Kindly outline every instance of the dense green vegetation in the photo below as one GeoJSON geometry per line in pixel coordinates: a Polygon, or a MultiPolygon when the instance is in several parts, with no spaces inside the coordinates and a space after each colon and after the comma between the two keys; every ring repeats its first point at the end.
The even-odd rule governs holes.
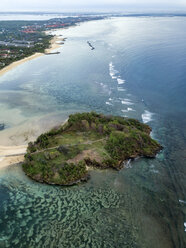
{"type": "Polygon", "coordinates": [[[154,140],[150,136],[151,129],[148,125],[140,123],[138,120],[125,118],[114,116],[106,116],[93,112],[88,113],[78,113],[69,116],[69,121],[62,126],[54,128],[47,133],[40,135],[34,143],[29,143],[25,157],[23,168],[26,174],[37,181],[44,182],[51,184],[67,185],[71,185],[81,181],[89,179],[87,167],[90,166],[101,168],[108,168],[121,169],[123,165],[123,161],[140,156],[143,156],[152,158],[163,148],[154,140]]]}

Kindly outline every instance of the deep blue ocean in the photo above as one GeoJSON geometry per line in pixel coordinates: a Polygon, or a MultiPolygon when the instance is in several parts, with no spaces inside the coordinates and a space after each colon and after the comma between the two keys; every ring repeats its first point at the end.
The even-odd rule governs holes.
{"type": "Polygon", "coordinates": [[[54,33],[68,38],[65,43],[59,50],[61,54],[41,57],[22,64],[0,77],[0,123],[5,123],[6,130],[0,131],[0,145],[12,144],[16,145],[26,143],[44,131],[66,119],[68,115],[75,112],[92,110],[104,113],[136,118],[152,127],[152,137],[158,140],[164,147],[163,151],[154,159],[139,159],[132,161],[119,172],[108,170],[91,170],[91,178],[87,183],[72,187],[58,187],[39,184],[27,178],[23,173],[20,165],[11,166],[0,171],[0,247],[21,248],[66,248],[94,247],[117,248],[123,247],[134,248],[140,247],[149,248],[186,248],[186,67],[186,17],[132,17],[112,18],[99,21],[93,21],[63,30],[56,31],[54,33]],[[94,46],[96,50],[91,50],[87,40],[94,46]]]}

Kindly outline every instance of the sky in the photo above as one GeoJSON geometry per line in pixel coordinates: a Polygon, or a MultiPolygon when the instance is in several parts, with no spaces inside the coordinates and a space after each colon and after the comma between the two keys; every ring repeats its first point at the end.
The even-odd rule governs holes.
{"type": "Polygon", "coordinates": [[[129,10],[148,10],[146,9],[153,10],[186,10],[186,0],[0,0],[1,6],[0,11],[59,11],[57,12],[64,11],[71,11],[88,10],[92,11],[97,10],[103,10],[107,11],[112,10],[120,11],[129,10]]]}

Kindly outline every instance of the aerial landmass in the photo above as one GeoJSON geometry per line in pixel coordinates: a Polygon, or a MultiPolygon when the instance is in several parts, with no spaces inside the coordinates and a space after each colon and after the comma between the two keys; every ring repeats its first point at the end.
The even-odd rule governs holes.
{"type": "Polygon", "coordinates": [[[125,118],[116,116],[106,116],[102,114],[98,114],[94,112],[88,113],[77,113],[69,116],[68,120],[65,124],[52,129],[47,133],[40,135],[34,143],[30,142],[28,146],[23,165],[23,170],[28,176],[37,181],[50,184],[63,185],[72,185],[83,181],[87,181],[89,177],[88,169],[91,167],[102,169],[110,168],[118,170],[122,168],[125,161],[139,157],[143,157],[154,158],[156,155],[162,148],[155,140],[150,137],[151,128],[148,125],[140,123],[138,120],[125,118]]]}

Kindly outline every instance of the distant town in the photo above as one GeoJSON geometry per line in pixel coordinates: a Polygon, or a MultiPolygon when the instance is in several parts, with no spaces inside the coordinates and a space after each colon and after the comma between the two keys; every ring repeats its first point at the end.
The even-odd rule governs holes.
{"type": "Polygon", "coordinates": [[[105,16],[81,16],[77,17],[58,18],[42,21],[0,21],[0,70],[13,62],[24,58],[32,55],[37,52],[44,53],[45,49],[49,48],[51,40],[53,36],[45,33],[45,31],[54,29],[63,28],[67,28],[81,22],[103,19],[105,16]]]}

